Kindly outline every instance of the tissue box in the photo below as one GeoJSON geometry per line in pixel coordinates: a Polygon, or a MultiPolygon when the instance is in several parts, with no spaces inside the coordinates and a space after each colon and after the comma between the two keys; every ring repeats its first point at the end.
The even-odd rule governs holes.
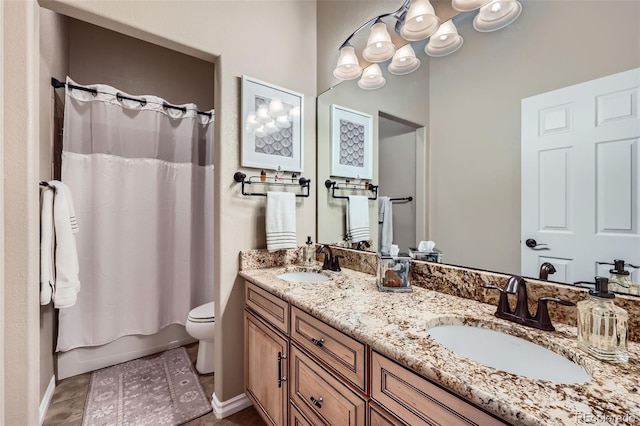
{"type": "Polygon", "coordinates": [[[420,251],[416,248],[409,248],[409,254],[412,259],[416,260],[434,262],[438,263],[442,263],[442,253],[440,250],[436,249],[430,252],[420,251]]]}
{"type": "Polygon", "coordinates": [[[405,255],[393,256],[383,255],[378,253],[377,283],[379,291],[400,292],[411,292],[412,290],[409,280],[410,257],[405,255]]]}

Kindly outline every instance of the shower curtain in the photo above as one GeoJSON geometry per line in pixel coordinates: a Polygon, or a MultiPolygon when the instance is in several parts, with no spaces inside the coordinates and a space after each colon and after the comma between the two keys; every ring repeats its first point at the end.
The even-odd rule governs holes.
{"type": "MultiPolygon", "coordinates": [[[[72,191],[80,231],[77,235],[81,287],[75,307],[60,309],[57,351],[66,351],[78,347],[102,345],[126,335],[155,333],[172,324],[185,324],[190,309],[213,300],[213,110],[210,117],[198,113],[195,104],[180,105],[184,110],[163,107],[164,100],[154,96],[131,96],[105,84],[86,86],[98,91],[94,94],[67,87],[66,95],[62,160],[62,180],[72,191]]],[[[68,77],[67,83],[76,84],[68,77]]]]}

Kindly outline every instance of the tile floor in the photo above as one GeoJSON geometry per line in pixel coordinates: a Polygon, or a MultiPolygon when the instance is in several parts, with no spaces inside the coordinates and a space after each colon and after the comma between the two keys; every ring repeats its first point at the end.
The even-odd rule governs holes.
{"type": "MultiPolygon", "coordinates": [[[[61,380],[57,385],[44,421],[44,426],[53,426],[62,425],[77,426],[81,425],[85,400],[88,390],[91,372],[61,380]]],[[[216,419],[213,412],[184,424],[191,426],[243,426],[264,425],[263,421],[252,406],[222,420],[216,419]]],[[[206,395],[212,396],[214,389],[214,378],[213,374],[198,376],[206,395]]],[[[186,347],[192,362],[195,363],[198,345],[194,343],[186,347]]]]}

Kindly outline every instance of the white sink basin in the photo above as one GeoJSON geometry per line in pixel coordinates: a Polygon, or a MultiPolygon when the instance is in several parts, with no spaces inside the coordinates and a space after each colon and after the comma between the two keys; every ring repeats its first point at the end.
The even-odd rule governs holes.
{"type": "Polygon", "coordinates": [[[277,275],[277,277],[284,280],[289,282],[308,283],[315,283],[327,281],[331,278],[324,274],[317,272],[311,272],[299,271],[297,272],[289,272],[277,275]]]}
{"type": "Polygon", "coordinates": [[[537,380],[546,380],[559,383],[582,383],[592,379],[581,366],[545,348],[520,338],[492,330],[477,327],[458,325],[441,325],[428,330],[431,337],[437,342],[456,353],[477,362],[494,368],[503,371],[537,380]]]}

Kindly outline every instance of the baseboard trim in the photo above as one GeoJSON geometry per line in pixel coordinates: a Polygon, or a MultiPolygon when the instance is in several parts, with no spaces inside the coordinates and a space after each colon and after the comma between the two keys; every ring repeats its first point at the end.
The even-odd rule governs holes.
{"type": "Polygon", "coordinates": [[[212,399],[212,407],[214,412],[217,419],[222,419],[238,412],[252,405],[245,393],[241,394],[224,402],[220,402],[214,392],[212,399]]]}
{"type": "Polygon", "coordinates": [[[39,411],[39,425],[42,426],[44,422],[47,412],[55,390],[55,385],[56,379],[54,374],[51,379],[44,395],[40,404],[39,411]]]}

